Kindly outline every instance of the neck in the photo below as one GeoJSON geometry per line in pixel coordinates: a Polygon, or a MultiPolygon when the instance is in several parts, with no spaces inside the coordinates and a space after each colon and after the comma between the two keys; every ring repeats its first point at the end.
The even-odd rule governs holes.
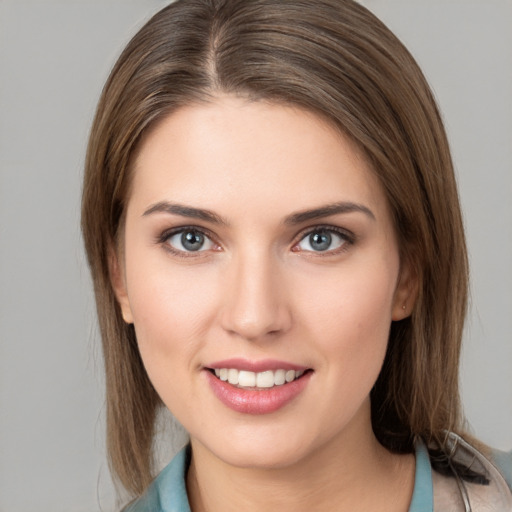
{"type": "Polygon", "coordinates": [[[374,435],[369,420],[353,425],[326,445],[318,447],[298,462],[284,467],[260,468],[256,467],[235,467],[223,461],[196,440],[192,439],[192,460],[187,479],[187,485],[192,512],[227,512],[271,510],[290,512],[330,510],[354,512],[372,510],[406,512],[408,508],[414,485],[414,459],[412,455],[400,456],[389,452],[379,444],[374,435]]]}

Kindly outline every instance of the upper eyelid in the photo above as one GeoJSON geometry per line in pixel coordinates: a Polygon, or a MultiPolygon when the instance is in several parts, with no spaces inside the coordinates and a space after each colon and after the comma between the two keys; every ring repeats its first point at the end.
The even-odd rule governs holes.
{"type": "Polygon", "coordinates": [[[326,231],[330,231],[351,240],[355,240],[355,234],[351,231],[345,228],[329,225],[323,224],[311,226],[300,231],[293,240],[299,241],[303,238],[314,232],[323,230],[326,231]]]}
{"type": "MultiPolygon", "coordinates": [[[[296,238],[300,236],[305,236],[310,233],[320,230],[332,231],[349,236],[354,234],[351,231],[345,228],[340,227],[327,224],[316,224],[318,225],[309,226],[300,230],[298,234],[294,237],[296,238]]],[[[184,225],[180,226],[176,226],[163,230],[161,234],[162,237],[166,236],[167,237],[188,230],[200,232],[210,237],[215,238],[215,235],[207,228],[195,225],[184,225]]]]}
{"type": "Polygon", "coordinates": [[[185,231],[195,231],[200,233],[204,235],[214,242],[215,242],[215,236],[211,232],[211,231],[205,228],[197,226],[191,225],[187,225],[183,226],[178,226],[171,228],[165,229],[167,230],[162,231],[158,238],[162,242],[175,235],[181,233],[185,231]]]}

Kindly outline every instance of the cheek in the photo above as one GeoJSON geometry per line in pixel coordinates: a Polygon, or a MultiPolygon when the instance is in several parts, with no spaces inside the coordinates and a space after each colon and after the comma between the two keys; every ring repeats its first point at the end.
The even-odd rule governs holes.
{"type": "Polygon", "coordinates": [[[380,274],[373,274],[365,279],[360,275],[339,280],[334,288],[324,298],[324,308],[316,308],[311,317],[317,325],[323,326],[320,337],[317,336],[323,358],[321,372],[325,377],[325,389],[332,390],[332,413],[339,425],[355,414],[368,397],[380,373],[387,349],[391,319],[391,307],[393,292],[392,280],[380,274]]]}
{"type": "Polygon", "coordinates": [[[182,266],[171,266],[166,255],[154,250],[149,251],[145,248],[134,244],[126,249],[126,275],[128,297],[133,318],[140,352],[152,380],[154,373],[168,371],[170,364],[177,370],[181,367],[189,368],[194,365],[194,355],[204,338],[204,333],[213,319],[215,311],[214,302],[216,285],[211,275],[197,268],[182,266]]]}
{"type": "Polygon", "coordinates": [[[152,266],[151,271],[146,273],[143,268],[139,268],[137,277],[131,281],[132,287],[130,291],[133,316],[138,346],[142,360],[149,378],[165,404],[179,417],[184,417],[188,406],[195,399],[194,388],[189,385],[190,376],[195,374],[199,366],[198,354],[205,340],[212,309],[210,293],[204,288],[200,291],[195,290],[194,282],[178,273],[159,272],[152,266]]]}
{"type": "Polygon", "coordinates": [[[180,275],[174,275],[154,279],[150,276],[142,281],[139,287],[132,289],[131,300],[134,321],[139,337],[139,343],[162,344],[162,349],[166,348],[171,349],[175,343],[184,348],[199,339],[201,334],[209,323],[208,319],[213,316],[212,299],[213,295],[203,282],[200,290],[196,290],[195,284],[189,279],[180,279],[180,275]]]}
{"type": "Polygon", "coordinates": [[[344,374],[346,383],[357,382],[364,374],[370,380],[378,375],[386,351],[390,326],[395,284],[398,264],[389,263],[370,266],[347,268],[331,274],[330,280],[322,280],[323,286],[314,287],[314,282],[306,283],[304,289],[315,290],[308,295],[303,291],[303,298],[296,302],[305,304],[302,316],[306,329],[322,348],[326,366],[330,367],[334,375],[344,374]]]}
{"type": "Polygon", "coordinates": [[[365,271],[357,272],[352,269],[332,273],[329,280],[325,279],[320,286],[318,280],[312,279],[303,283],[302,299],[297,302],[305,305],[306,315],[317,322],[318,327],[323,327],[333,332],[337,332],[343,337],[344,333],[361,333],[381,330],[383,325],[387,331],[390,327],[395,285],[394,273],[386,266],[373,272],[365,271]]]}

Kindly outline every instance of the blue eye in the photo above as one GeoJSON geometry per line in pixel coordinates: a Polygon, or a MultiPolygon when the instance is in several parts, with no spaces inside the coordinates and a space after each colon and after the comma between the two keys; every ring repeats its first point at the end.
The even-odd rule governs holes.
{"type": "Polygon", "coordinates": [[[300,240],[300,241],[296,246],[300,251],[322,252],[333,251],[340,248],[349,241],[347,236],[340,233],[334,230],[325,228],[320,228],[310,232],[300,240]]]}
{"type": "Polygon", "coordinates": [[[202,232],[198,230],[189,228],[174,233],[167,237],[166,236],[165,242],[177,251],[186,252],[197,252],[211,250],[215,244],[202,232]]]}

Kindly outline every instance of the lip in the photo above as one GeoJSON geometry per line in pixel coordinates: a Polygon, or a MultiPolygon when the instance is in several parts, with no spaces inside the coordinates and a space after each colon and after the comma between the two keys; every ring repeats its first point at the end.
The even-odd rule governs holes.
{"type": "Polygon", "coordinates": [[[241,358],[231,358],[229,359],[214,362],[205,366],[206,368],[213,369],[229,368],[254,372],[256,373],[270,370],[274,371],[280,369],[287,370],[304,371],[308,369],[308,367],[287,362],[271,359],[252,361],[241,358]]]}
{"type": "MultiPolygon", "coordinates": [[[[257,415],[269,414],[279,410],[298,397],[308,385],[313,372],[308,371],[299,378],[289,383],[265,389],[249,389],[239,388],[217,378],[209,369],[205,368],[204,373],[210,387],[216,397],[226,406],[232,410],[239,413],[257,415]]],[[[226,361],[220,361],[210,368],[235,368],[248,371],[260,371],[280,369],[307,370],[307,367],[290,364],[284,366],[281,361],[276,367],[270,367],[267,361],[265,366],[260,366],[263,362],[240,364],[235,364],[235,359],[226,361]]]]}

